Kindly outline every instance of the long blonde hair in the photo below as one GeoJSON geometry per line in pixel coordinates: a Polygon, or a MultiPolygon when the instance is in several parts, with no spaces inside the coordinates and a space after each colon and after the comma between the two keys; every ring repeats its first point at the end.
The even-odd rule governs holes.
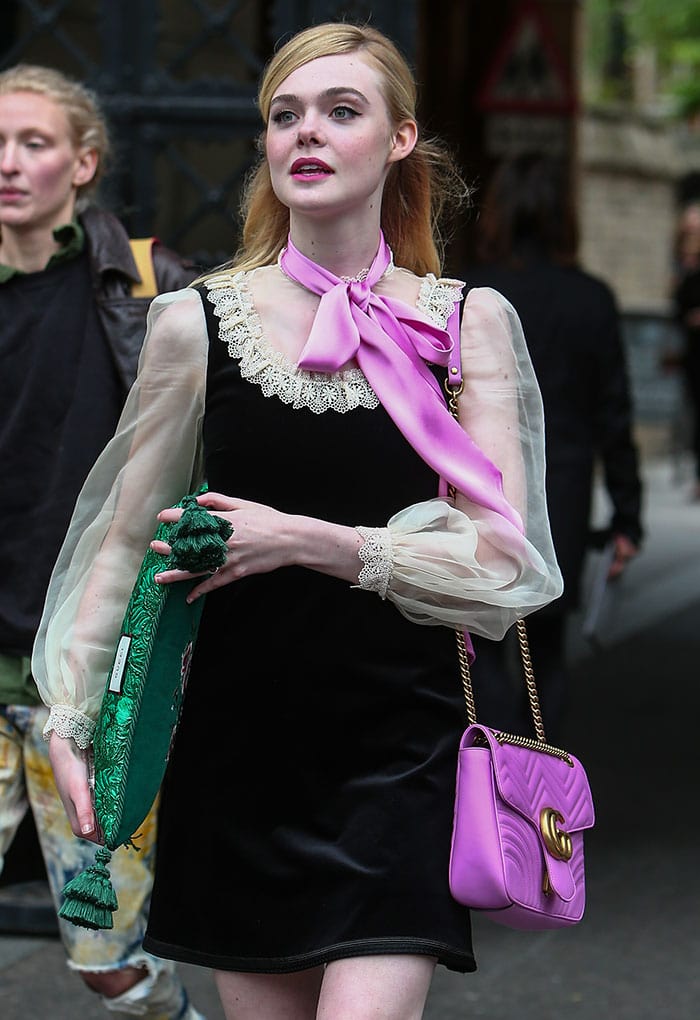
{"type": "MultiPolygon", "coordinates": [[[[381,225],[397,265],[407,268],[421,276],[429,272],[439,275],[445,250],[439,223],[444,206],[449,201],[459,204],[467,195],[467,189],[451,155],[439,140],[422,138],[419,133],[418,142],[409,156],[392,164],[386,181],[382,204],[381,225]]],[[[417,96],[416,82],[406,61],[392,42],[379,31],[370,27],[338,22],[321,24],[299,32],[272,57],[265,70],[258,93],[258,104],[264,124],[268,123],[271,100],[278,87],[294,70],[319,57],[361,52],[380,73],[382,90],[392,125],[396,126],[407,119],[415,120],[417,96]]],[[[267,159],[263,156],[246,181],[241,207],[244,222],[241,246],[229,265],[245,271],[273,262],[286,242],[289,228],[289,210],[277,198],[272,187],[267,159]]]]}
{"type": "Polygon", "coordinates": [[[21,63],[0,73],[0,95],[22,92],[34,93],[50,99],[63,109],[67,117],[73,146],[76,150],[93,149],[97,155],[97,169],[92,179],[77,188],[76,210],[80,211],[87,205],[101,178],[110,150],[108,129],[96,95],[88,88],[55,69],[39,65],[21,63]]]}

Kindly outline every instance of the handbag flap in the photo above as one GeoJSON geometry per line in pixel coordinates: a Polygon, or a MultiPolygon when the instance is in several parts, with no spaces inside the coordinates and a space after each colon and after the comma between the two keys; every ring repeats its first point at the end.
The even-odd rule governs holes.
{"type": "Polygon", "coordinates": [[[571,865],[571,846],[569,838],[594,825],[594,811],[591,793],[586,774],[580,762],[571,755],[565,760],[533,747],[524,747],[499,741],[492,729],[473,723],[463,734],[461,749],[486,744],[490,750],[495,785],[501,800],[524,819],[536,833],[542,850],[547,873],[551,887],[564,902],[572,901],[576,893],[576,883],[571,865]],[[568,855],[561,856],[561,841],[569,841],[568,855]]]}
{"type": "Polygon", "coordinates": [[[593,827],[595,817],[592,796],[584,767],[573,755],[569,755],[570,763],[543,751],[500,742],[492,729],[475,723],[465,731],[462,743],[463,748],[486,740],[490,748],[496,785],[503,800],[534,824],[539,832],[541,812],[549,808],[563,817],[558,824],[563,831],[572,833],[593,827]]]}

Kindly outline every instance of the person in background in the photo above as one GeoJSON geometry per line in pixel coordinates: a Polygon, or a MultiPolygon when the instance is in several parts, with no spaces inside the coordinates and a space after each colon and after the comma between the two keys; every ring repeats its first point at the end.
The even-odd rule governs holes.
{"type": "MultiPolygon", "coordinates": [[[[21,64],[0,73],[0,478],[3,496],[0,511],[0,841],[0,867],[29,805],[32,811],[54,900],[58,905],[63,884],[93,860],[92,844],[74,839],[53,780],[43,729],[48,716],[30,672],[30,656],[52,568],[85,477],[113,432],[136,371],[149,301],[131,294],[141,280],[125,230],[115,217],[91,203],[109,148],[106,125],[93,93],[52,68],[21,64]]],[[[123,854],[113,867],[123,892],[113,931],[98,934],[58,921],[69,964],[111,1011],[176,1020],[198,1018],[173,965],[144,953],[141,945],[152,882],[155,824],[152,814],[145,825],[142,854],[123,854]]],[[[165,247],[154,243],[152,257],[158,288],[164,292],[186,285],[196,273],[165,247]]]]}
{"type": "Polygon", "coordinates": [[[448,881],[456,757],[465,722],[454,627],[500,637],[517,616],[545,605],[562,591],[544,505],[541,403],[517,318],[505,301],[491,291],[470,292],[459,329],[460,283],[442,277],[436,224],[442,208],[452,216],[464,189],[449,152],[421,134],[415,118],[416,83],[395,44],[373,28],[343,22],[313,26],[292,38],[271,58],[258,96],[264,127],[260,161],[249,181],[242,249],[230,265],[153,304],[141,368],[117,432],[82,490],[49,593],[32,660],[48,705],[52,763],[74,831],[97,838],[83,755],[98,709],[98,680],[114,652],[121,615],[157,522],[180,519],[173,503],[206,479],[210,490],[198,503],[233,527],[222,566],[204,577],[167,568],[168,544],[153,543],[164,559],[158,583],[190,582],[190,601],[207,594],[185,698],[161,794],[156,874],[145,946],[154,953],[213,969],[227,1020],[419,1020],[437,962],[459,972],[474,970],[468,911],[451,898],[448,881]],[[465,368],[458,422],[447,407],[443,384],[460,370],[465,368]]]}
{"type": "Polygon", "coordinates": [[[691,445],[694,477],[692,498],[700,502],[700,200],[687,204],[680,214],[677,235],[675,269],[676,279],[672,295],[675,312],[683,337],[683,345],[680,355],[680,365],[683,375],[692,425],[691,445]]]}
{"type": "MultiPolygon", "coordinates": [[[[637,554],[642,536],[640,479],[637,450],[632,431],[632,407],[618,310],[612,289],[577,265],[578,229],[565,162],[539,153],[525,153],[498,165],[485,193],[478,223],[478,262],[466,270],[468,286],[493,286],[512,302],[520,317],[544,402],[547,501],[556,553],[564,579],[564,595],[528,620],[527,630],[547,733],[552,740],[560,734],[566,710],[568,687],[565,657],[566,621],[580,603],[582,570],[591,539],[591,510],[594,478],[597,465],[612,508],[607,538],[613,544],[609,579],[619,578],[629,560],[637,554]]],[[[532,732],[519,659],[512,634],[503,645],[476,639],[474,677],[479,717],[488,723],[527,734],[532,732]]]]}

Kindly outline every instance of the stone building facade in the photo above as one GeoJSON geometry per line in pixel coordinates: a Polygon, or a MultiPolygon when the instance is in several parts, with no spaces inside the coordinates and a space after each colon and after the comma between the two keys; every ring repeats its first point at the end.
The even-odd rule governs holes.
{"type": "Polygon", "coordinates": [[[623,109],[589,109],[582,112],[577,123],[576,166],[577,196],[581,234],[580,261],[585,268],[605,280],[614,291],[621,309],[639,440],[646,451],[679,455],[689,443],[689,414],[680,373],[667,367],[682,347],[682,337],[673,317],[671,294],[674,268],[673,245],[679,206],[678,195],[681,182],[700,169],[700,140],[668,121],[627,108],[623,109]]]}
{"type": "Polygon", "coordinates": [[[629,111],[589,110],[582,114],[579,122],[577,154],[578,198],[581,232],[581,260],[585,267],[611,284],[624,311],[635,313],[668,314],[673,238],[677,212],[676,193],[683,166],[675,135],[669,126],[629,111]]]}

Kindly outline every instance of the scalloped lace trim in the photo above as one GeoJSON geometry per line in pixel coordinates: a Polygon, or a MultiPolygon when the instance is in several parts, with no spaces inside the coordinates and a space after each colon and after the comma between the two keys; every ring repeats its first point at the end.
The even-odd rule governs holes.
{"type": "Polygon", "coordinates": [[[91,745],[96,726],[95,721],[76,709],[66,705],[55,705],[51,708],[49,718],[43,730],[44,739],[48,740],[50,734],[53,730],[62,738],[72,738],[79,748],[84,749],[91,745]]]}
{"type": "Polygon", "coordinates": [[[379,400],[359,368],[351,368],[331,375],[299,369],[282,353],[274,350],[265,337],[245,279],[246,274],[242,272],[226,278],[225,274],[208,284],[208,296],[220,321],[219,336],[228,346],[229,356],[239,359],[241,376],[259,386],[266,397],[273,395],[296,408],[306,407],[316,414],[331,410],[344,413],[360,406],[371,409],[379,407],[379,400]]]}
{"type": "Polygon", "coordinates": [[[358,577],[358,586],[364,590],[377,592],[382,599],[386,598],[393,571],[393,561],[391,537],[389,528],[369,528],[357,525],[356,529],[364,540],[358,551],[358,556],[363,564],[358,577]]]}
{"type": "Polygon", "coordinates": [[[428,274],[422,282],[417,303],[417,307],[431,318],[438,325],[445,329],[450,316],[454,310],[455,305],[461,298],[463,291],[464,285],[461,281],[445,278],[436,278],[434,274],[428,274]]]}
{"type": "MultiPolygon", "coordinates": [[[[373,409],[379,406],[379,400],[360,368],[352,368],[331,374],[301,370],[283,354],[275,350],[266,339],[247,284],[247,272],[236,273],[223,272],[207,281],[207,298],[212,304],[219,321],[219,338],[227,344],[229,355],[239,360],[241,376],[260,387],[265,397],[275,396],[296,408],[307,408],[316,414],[329,410],[345,413],[358,407],[373,409]]],[[[439,280],[432,273],[422,281],[417,307],[444,329],[462,287],[458,281],[439,280]]]]}

